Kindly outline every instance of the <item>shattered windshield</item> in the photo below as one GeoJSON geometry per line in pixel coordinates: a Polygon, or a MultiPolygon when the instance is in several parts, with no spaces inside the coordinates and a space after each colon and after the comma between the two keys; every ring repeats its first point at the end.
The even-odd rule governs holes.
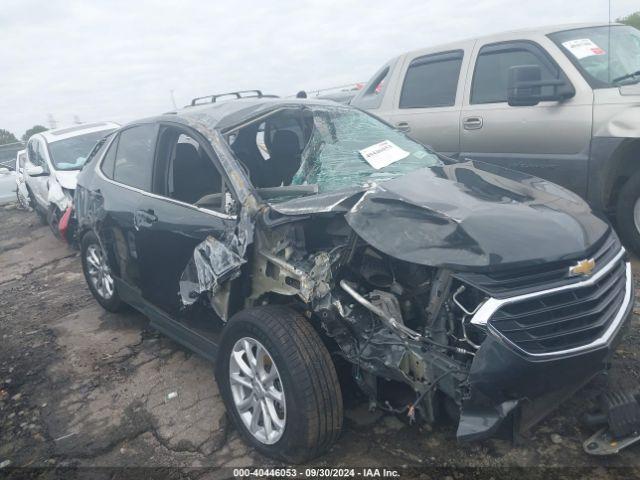
{"type": "Polygon", "coordinates": [[[620,85],[640,82],[640,31],[630,26],[603,26],[597,27],[576,29],[558,32],[550,35],[550,38],[558,44],[578,66],[584,75],[595,84],[595,88],[611,87],[620,85]]]}
{"type": "Polygon", "coordinates": [[[99,140],[115,129],[108,129],[76,136],[62,140],[54,141],[49,143],[49,150],[52,162],[56,169],[61,171],[80,170],[84,164],[89,154],[97,142],[99,140]]]}
{"type": "Polygon", "coordinates": [[[371,116],[353,108],[337,106],[315,106],[310,108],[313,114],[313,124],[310,137],[301,155],[300,167],[292,178],[291,185],[317,185],[319,194],[374,182],[379,183],[424,168],[442,164],[437,156],[418,143],[411,140],[406,136],[371,116]]]}

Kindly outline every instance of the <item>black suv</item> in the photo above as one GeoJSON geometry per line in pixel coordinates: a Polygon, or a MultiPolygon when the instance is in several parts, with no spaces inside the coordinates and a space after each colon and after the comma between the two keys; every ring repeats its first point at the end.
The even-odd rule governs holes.
{"type": "Polygon", "coordinates": [[[99,143],[79,176],[75,202],[84,273],[90,290],[102,307],[114,312],[127,303],[150,317],[153,326],[216,363],[217,381],[230,416],[245,439],[265,455],[296,462],[311,458],[328,448],[341,432],[343,410],[338,372],[347,371],[371,403],[384,409],[428,423],[447,413],[458,421],[458,439],[482,439],[503,429],[526,429],[605,368],[632,308],[632,274],[624,249],[608,223],[594,214],[579,196],[540,178],[475,161],[459,162],[440,156],[363,111],[328,101],[266,98],[258,93],[252,98],[208,103],[126,125],[99,143]]]}

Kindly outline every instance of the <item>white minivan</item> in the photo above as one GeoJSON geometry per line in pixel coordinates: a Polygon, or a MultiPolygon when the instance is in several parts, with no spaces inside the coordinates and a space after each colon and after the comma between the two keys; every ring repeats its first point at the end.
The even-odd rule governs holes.
{"type": "Polygon", "coordinates": [[[56,234],[59,220],[72,203],[78,173],[96,142],[114,130],[119,128],[119,124],[111,122],[100,122],[50,130],[33,135],[27,142],[26,186],[32,206],[40,216],[42,220],[47,222],[56,234]]]}

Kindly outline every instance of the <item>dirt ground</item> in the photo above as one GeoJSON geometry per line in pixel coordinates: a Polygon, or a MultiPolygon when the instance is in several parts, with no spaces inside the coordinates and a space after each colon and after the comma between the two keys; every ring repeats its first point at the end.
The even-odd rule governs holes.
{"type": "MultiPolygon", "coordinates": [[[[53,237],[48,228],[40,225],[37,215],[8,206],[0,210],[0,466],[176,466],[181,467],[266,466],[275,464],[245,446],[228,420],[213,375],[212,365],[151,329],[143,316],[134,312],[117,315],[104,312],[92,298],[84,282],[78,254],[53,237]]],[[[445,467],[558,466],[586,467],[606,477],[608,466],[632,466],[640,469],[640,443],[616,456],[601,458],[585,455],[581,444],[592,432],[581,425],[580,418],[592,406],[596,389],[590,385],[533,430],[532,435],[516,446],[501,439],[466,445],[457,445],[451,424],[426,429],[408,425],[393,416],[367,412],[366,405],[347,398],[344,433],[330,452],[313,463],[319,466],[441,466],[445,467]]],[[[635,314],[629,332],[617,353],[610,381],[638,386],[640,378],[640,318],[635,314]]],[[[637,288],[635,312],[640,313],[637,288]]],[[[636,271],[640,272],[640,264],[635,260],[636,271]]]]}

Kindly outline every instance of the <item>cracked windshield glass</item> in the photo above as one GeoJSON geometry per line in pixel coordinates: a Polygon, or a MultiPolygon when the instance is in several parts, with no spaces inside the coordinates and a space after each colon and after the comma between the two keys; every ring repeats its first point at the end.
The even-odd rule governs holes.
{"type": "Polygon", "coordinates": [[[562,31],[549,36],[568,53],[571,60],[577,64],[585,76],[594,83],[596,88],[611,87],[640,82],[640,32],[634,28],[627,26],[602,27],[584,28],[562,31]]]}
{"type": "MultiPolygon", "coordinates": [[[[350,108],[328,106],[305,109],[304,122],[311,128],[311,135],[301,155],[300,166],[291,181],[291,185],[317,185],[319,194],[352,187],[358,187],[368,183],[379,183],[424,168],[432,167],[441,163],[437,156],[421,145],[411,140],[407,136],[367,114],[350,108]],[[313,113],[309,119],[309,111],[313,113]]],[[[274,201],[281,201],[286,198],[281,198],[274,201]]]]}

